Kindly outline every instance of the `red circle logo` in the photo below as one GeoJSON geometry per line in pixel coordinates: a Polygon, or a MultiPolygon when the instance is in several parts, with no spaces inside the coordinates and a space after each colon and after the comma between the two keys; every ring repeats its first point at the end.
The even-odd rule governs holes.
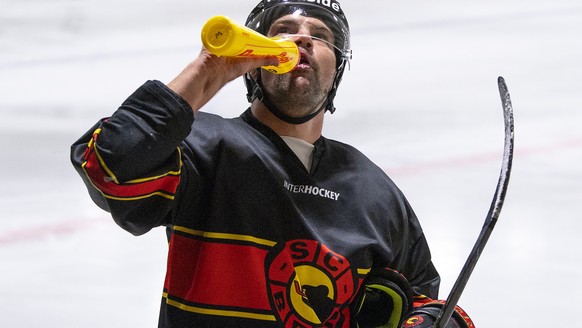
{"type": "Polygon", "coordinates": [[[334,327],[341,325],[345,318],[342,314],[342,309],[348,304],[354,293],[354,282],[349,263],[345,257],[331,251],[324,245],[312,240],[292,240],[274,247],[267,258],[266,269],[270,300],[280,319],[286,326],[301,327],[310,327],[324,324],[334,327]]]}

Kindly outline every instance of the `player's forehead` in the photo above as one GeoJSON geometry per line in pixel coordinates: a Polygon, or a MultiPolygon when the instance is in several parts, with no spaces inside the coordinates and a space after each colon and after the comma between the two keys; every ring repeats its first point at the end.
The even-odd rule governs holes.
{"type": "Polygon", "coordinates": [[[295,26],[293,27],[304,26],[309,27],[310,29],[326,31],[332,34],[331,30],[325,22],[318,18],[314,17],[310,17],[302,15],[301,11],[296,11],[296,12],[282,16],[274,20],[271,24],[271,28],[275,26],[295,26]]]}

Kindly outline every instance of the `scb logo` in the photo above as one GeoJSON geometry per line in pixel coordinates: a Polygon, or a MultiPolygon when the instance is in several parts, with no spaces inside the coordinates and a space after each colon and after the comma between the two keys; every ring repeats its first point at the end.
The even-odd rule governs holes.
{"type": "Polygon", "coordinates": [[[267,281],[269,288],[269,295],[273,309],[275,309],[281,321],[288,327],[310,327],[323,324],[327,327],[340,327],[345,320],[342,311],[349,302],[354,293],[354,282],[349,263],[345,257],[329,250],[326,246],[311,240],[294,240],[279,245],[272,249],[267,259],[267,281]]]}

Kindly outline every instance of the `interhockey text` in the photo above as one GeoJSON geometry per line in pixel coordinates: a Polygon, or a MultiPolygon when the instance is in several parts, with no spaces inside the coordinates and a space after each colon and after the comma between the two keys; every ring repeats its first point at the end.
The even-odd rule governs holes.
{"type": "Polygon", "coordinates": [[[321,188],[315,186],[307,185],[296,185],[292,184],[287,181],[284,181],[284,187],[291,192],[296,193],[312,195],[330,199],[337,201],[341,193],[334,192],[323,188],[321,188]]]}

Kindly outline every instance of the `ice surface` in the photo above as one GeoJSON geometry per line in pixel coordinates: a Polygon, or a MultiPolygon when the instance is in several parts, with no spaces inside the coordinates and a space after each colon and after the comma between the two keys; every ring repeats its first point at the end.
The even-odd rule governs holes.
{"type": "MultiPolygon", "coordinates": [[[[393,177],[412,203],[423,225],[442,279],[441,297],[446,297],[479,232],[493,196],[503,150],[503,119],[496,81],[498,74],[506,78],[515,109],[516,141],[514,165],[504,210],[460,301],[479,327],[547,327],[579,312],[582,239],[578,237],[582,208],[582,64],[582,4],[577,0],[478,0],[469,2],[460,0],[342,1],[351,24],[354,59],[339,89],[334,116],[328,116],[325,135],[357,146],[393,177]]],[[[242,21],[256,1],[48,0],[0,1],[0,221],[0,313],[3,327],[156,327],[163,282],[166,246],[164,231],[159,228],[137,239],[119,228],[93,204],[69,162],[69,145],[100,118],[108,115],[146,79],[170,80],[197,54],[201,46],[198,32],[206,19],[220,13],[242,21]]],[[[243,83],[239,79],[226,87],[204,109],[226,116],[237,116],[246,106],[243,83]]]]}

